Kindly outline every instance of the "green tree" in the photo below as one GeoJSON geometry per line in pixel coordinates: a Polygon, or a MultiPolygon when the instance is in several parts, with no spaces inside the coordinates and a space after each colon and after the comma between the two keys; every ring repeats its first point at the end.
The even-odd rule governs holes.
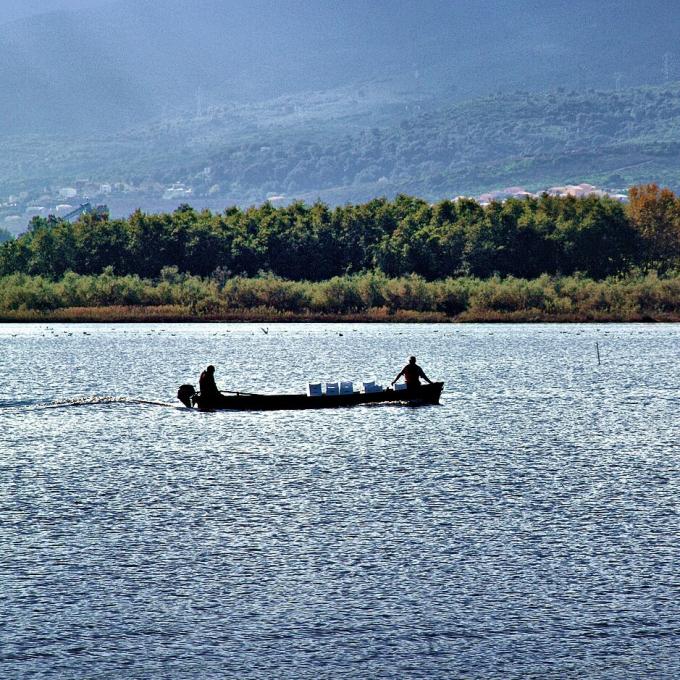
{"type": "Polygon", "coordinates": [[[72,270],[82,274],[100,274],[106,267],[110,267],[118,274],[137,273],[131,249],[131,236],[128,222],[124,220],[100,221],[89,216],[84,216],[74,226],[75,252],[72,270]]]}
{"type": "Polygon", "coordinates": [[[580,271],[596,279],[601,279],[627,270],[634,258],[639,241],[636,231],[628,219],[622,206],[610,199],[587,198],[580,203],[578,219],[561,222],[557,237],[561,241],[564,255],[564,273],[580,271]]]}

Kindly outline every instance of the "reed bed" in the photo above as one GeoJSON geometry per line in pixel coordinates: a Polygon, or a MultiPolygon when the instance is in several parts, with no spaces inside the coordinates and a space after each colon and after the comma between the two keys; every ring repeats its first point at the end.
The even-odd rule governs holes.
{"type": "Polygon", "coordinates": [[[534,279],[492,277],[488,279],[465,277],[428,281],[418,275],[390,278],[381,272],[335,277],[322,282],[292,281],[268,275],[251,278],[236,277],[221,281],[165,271],[158,280],[143,279],[135,275],[116,276],[106,271],[99,275],[81,275],[70,273],[55,281],[45,277],[14,274],[0,278],[0,319],[7,321],[191,321],[229,320],[234,321],[448,321],[611,321],[680,320],[680,275],[659,276],[654,273],[637,273],[597,281],[581,276],[552,277],[547,275],[534,279]]]}

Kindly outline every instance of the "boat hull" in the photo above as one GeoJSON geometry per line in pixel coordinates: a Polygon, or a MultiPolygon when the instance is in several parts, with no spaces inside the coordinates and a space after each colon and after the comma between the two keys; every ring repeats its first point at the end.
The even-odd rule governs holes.
{"type": "Polygon", "coordinates": [[[308,396],[304,394],[280,395],[248,394],[238,393],[231,395],[221,394],[215,399],[206,400],[198,394],[191,395],[190,404],[180,397],[184,404],[194,406],[203,411],[224,410],[256,411],[318,409],[347,407],[365,404],[398,403],[412,405],[437,405],[443,388],[443,382],[423,385],[417,388],[397,391],[390,389],[374,393],[354,392],[346,395],[318,396],[308,396]]]}

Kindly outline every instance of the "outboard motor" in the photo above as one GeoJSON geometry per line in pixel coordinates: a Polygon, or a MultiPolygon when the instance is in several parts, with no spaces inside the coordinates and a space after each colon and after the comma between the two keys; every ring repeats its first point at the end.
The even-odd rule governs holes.
{"type": "Polygon", "coordinates": [[[183,384],[179,389],[177,395],[178,399],[188,408],[191,408],[193,405],[193,401],[192,397],[197,394],[196,393],[194,386],[189,384],[183,384]]]}

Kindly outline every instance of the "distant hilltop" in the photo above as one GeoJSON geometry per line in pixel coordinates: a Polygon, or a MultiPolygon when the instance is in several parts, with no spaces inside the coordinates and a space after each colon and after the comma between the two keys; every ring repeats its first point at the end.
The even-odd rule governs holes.
{"type": "MultiPolygon", "coordinates": [[[[635,3],[610,0],[537,3],[533,0],[478,0],[467,2],[444,0],[344,0],[340,3],[305,0],[199,0],[89,0],[87,9],[33,16],[0,26],[0,89],[13,94],[0,99],[1,134],[106,134],[179,114],[203,115],[209,109],[231,103],[264,102],[268,99],[344,87],[354,88],[358,101],[378,83],[385,83],[394,94],[408,92],[439,107],[499,92],[522,90],[613,88],[663,84],[680,76],[677,41],[680,5],[666,0],[647,0],[635,3]]],[[[5,0],[0,15],[10,16],[12,5],[48,6],[46,1],[5,0]]],[[[74,7],[86,0],[58,0],[74,7]]]]}
{"type": "Polygon", "coordinates": [[[520,186],[505,188],[484,193],[473,198],[482,205],[487,205],[494,201],[498,201],[502,202],[511,198],[522,199],[533,197],[538,197],[544,194],[560,197],[566,197],[570,196],[578,198],[583,198],[589,196],[593,196],[602,197],[607,196],[623,203],[628,202],[628,195],[624,193],[614,192],[606,190],[585,182],[573,185],[554,186],[537,192],[531,192],[520,186]]]}

